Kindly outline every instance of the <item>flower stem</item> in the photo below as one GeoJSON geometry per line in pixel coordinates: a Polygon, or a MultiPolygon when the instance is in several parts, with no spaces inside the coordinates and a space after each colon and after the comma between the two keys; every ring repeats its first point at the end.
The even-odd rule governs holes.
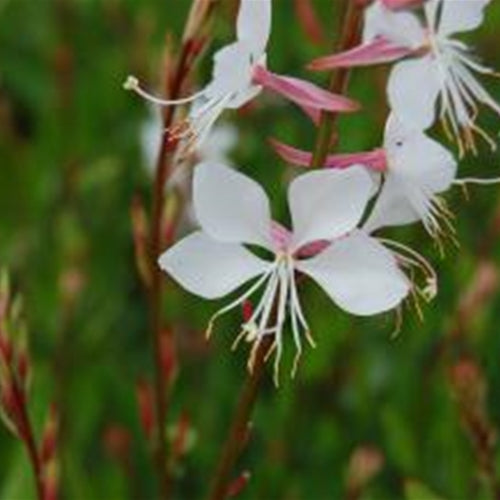
{"type": "Polygon", "coordinates": [[[209,500],[221,500],[226,498],[229,481],[235,463],[243,449],[251,415],[258,393],[260,382],[263,376],[266,356],[272,345],[273,339],[271,336],[267,336],[262,341],[257,351],[254,366],[252,371],[247,377],[241,392],[229,433],[221,454],[219,462],[212,483],[209,496],[209,500]]]}
{"type": "MultiPolygon", "coordinates": [[[[360,34],[360,30],[363,14],[363,10],[366,0],[347,0],[347,5],[343,19],[342,25],[343,27],[337,49],[340,53],[355,46],[359,42],[360,34]]],[[[311,162],[310,167],[315,168],[319,168],[323,165],[330,150],[338,113],[322,112],[313,155],[311,162]]],[[[338,68],[332,75],[329,90],[334,93],[341,94],[345,93],[348,84],[350,73],[350,68],[338,68]]]]}
{"type": "MultiPolygon", "coordinates": [[[[163,291],[161,270],[157,264],[157,259],[162,250],[162,234],[164,198],[164,187],[171,169],[171,138],[167,129],[172,125],[174,117],[174,108],[166,108],[163,118],[163,125],[165,129],[158,158],[153,193],[152,224],[150,239],[150,266],[152,278],[150,292],[150,314],[155,374],[154,384],[156,423],[155,459],[160,489],[160,499],[169,499],[171,478],[167,465],[167,451],[165,427],[168,398],[166,383],[162,368],[161,338],[163,334],[162,309],[162,301],[163,291]]],[[[174,99],[178,97],[190,68],[189,61],[190,50],[188,45],[184,44],[178,60],[173,80],[167,79],[167,94],[174,99]]]]}

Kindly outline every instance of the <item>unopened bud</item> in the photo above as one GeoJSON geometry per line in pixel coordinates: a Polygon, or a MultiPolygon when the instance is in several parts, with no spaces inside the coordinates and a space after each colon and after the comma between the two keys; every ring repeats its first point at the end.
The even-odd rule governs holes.
{"type": "Polygon", "coordinates": [[[43,481],[43,500],[57,500],[59,496],[59,473],[57,464],[54,460],[47,464],[44,470],[43,481]]]}
{"type": "Polygon", "coordinates": [[[17,374],[19,378],[19,381],[22,387],[26,389],[27,388],[31,365],[28,354],[26,348],[21,348],[18,354],[17,359],[17,374]]]}
{"type": "Polygon", "coordinates": [[[132,229],[132,233],[134,245],[136,264],[139,274],[143,282],[147,286],[149,286],[151,282],[151,271],[148,258],[148,222],[146,212],[143,206],[142,200],[137,196],[133,198],[130,210],[132,229]]]}
{"type": "Polygon", "coordinates": [[[472,410],[481,407],[484,400],[485,392],[485,382],[479,366],[472,359],[464,358],[453,365],[450,370],[450,379],[453,390],[460,403],[472,410]]]}
{"type": "Polygon", "coordinates": [[[155,428],[154,398],[153,390],[148,381],[140,380],[136,386],[136,394],[141,425],[144,433],[147,439],[151,439],[155,428]]]}
{"type": "Polygon", "coordinates": [[[11,364],[13,352],[12,345],[8,337],[2,333],[0,333],[0,355],[1,359],[7,366],[11,364]]]}
{"type": "Polygon", "coordinates": [[[9,304],[10,294],[10,282],[8,273],[6,269],[1,269],[0,272],[0,322],[6,315],[9,304]]]}
{"type": "Polygon", "coordinates": [[[311,43],[318,45],[322,45],[326,39],[323,27],[321,24],[310,0],[295,0],[294,5],[296,17],[303,31],[311,43]]]}
{"type": "Polygon", "coordinates": [[[173,337],[173,332],[168,331],[162,333],[160,337],[160,346],[161,366],[163,375],[166,383],[169,384],[173,379],[175,372],[177,363],[176,360],[175,343],[173,337]]]}
{"type": "Polygon", "coordinates": [[[226,494],[226,498],[231,498],[235,497],[241,493],[248,483],[251,477],[251,473],[248,471],[244,471],[235,479],[228,486],[226,494]]]}
{"type": "Polygon", "coordinates": [[[193,0],[185,27],[183,37],[183,43],[187,43],[199,36],[199,35],[203,28],[214,5],[214,0],[193,0]]]}
{"type": "Polygon", "coordinates": [[[55,406],[51,406],[48,417],[46,422],[45,427],[42,438],[41,449],[41,457],[42,463],[47,464],[54,459],[56,451],[57,444],[58,424],[58,416],[57,411],[55,406]]]}
{"type": "Polygon", "coordinates": [[[108,453],[117,460],[122,461],[128,458],[132,438],[129,431],[123,426],[116,424],[112,424],[105,431],[103,438],[104,445],[108,453]]]}
{"type": "Polygon", "coordinates": [[[369,481],[380,471],[384,463],[384,458],[382,454],[378,449],[371,446],[362,446],[355,449],[351,456],[348,469],[347,483],[349,491],[359,491],[364,488],[369,481]]]}

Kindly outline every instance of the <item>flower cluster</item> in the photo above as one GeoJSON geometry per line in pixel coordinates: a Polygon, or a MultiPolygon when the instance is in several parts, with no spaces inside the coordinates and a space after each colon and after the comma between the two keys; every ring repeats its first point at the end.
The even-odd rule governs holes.
{"type": "MultiPolygon", "coordinates": [[[[456,179],[457,163],[452,152],[425,134],[438,116],[458,144],[460,155],[476,147],[473,132],[485,138],[493,148],[494,142],[475,121],[478,103],[484,103],[500,115],[500,108],[474,76],[493,72],[475,60],[467,46],[454,35],[480,25],[488,0],[375,0],[366,9],[362,44],[343,53],[320,57],[308,66],[315,70],[397,62],[389,78],[387,92],[390,109],[381,146],[371,151],[328,155],[323,168],[299,175],[288,186],[288,202],[292,225],[290,230],[272,218],[268,197],[257,183],[219,161],[207,159],[194,168],[192,204],[200,229],[161,254],[159,265],[185,289],[207,299],[217,299],[237,290],[245,283],[252,282],[234,300],[214,314],[207,329],[209,335],[217,318],[241,306],[246,312],[235,346],[243,339],[253,344],[248,367],[252,368],[256,351],[265,336],[273,336],[276,383],[283,344],[285,323],[289,319],[296,355],[292,371],[294,375],[305,342],[315,346],[299,296],[299,278],[309,277],[319,285],[337,306],[352,314],[366,316],[397,309],[406,298],[432,300],[437,292],[437,277],[431,265],[418,252],[398,242],[378,236],[381,228],[421,221],[428,233],[441,247],[444,235],[455,239],[452,216],[442,196],[452,185],[470,181],[456,179]],[[255,254],[254,246],[265,250],[255,254]]],[[[161,100],[145,92],[133,76],[126,81],[125,87],[160,105],[194,104],[188,118],[168,132],[182,143],[184,152],[200,149],[223,110],[239,108],[256,97],[266,88],[298,104],[317,125],[321,112],[355,112],[360,106],[345,96],[335,95],[305,81],[272,73],[267,67],[266,49],[271,29],[271,0],[241,0],[236,29],[237,40],[214,55],[213,81],[193,96],[177,100],[161,100]]],[[[310,166],[312,153],[272,140],[276,152],[290,164],[310,166]]]]}

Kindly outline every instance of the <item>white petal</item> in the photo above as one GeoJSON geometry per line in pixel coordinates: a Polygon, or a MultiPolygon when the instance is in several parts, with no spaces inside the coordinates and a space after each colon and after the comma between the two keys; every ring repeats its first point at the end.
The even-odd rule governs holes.
{"type": "Polygon", "coordinates": [[[387,89],[389,101],[393,112],[404,122],[423,129],[430,127],[434,121],[436,104],[440,89],[438,70],[434,61],[430,55],[421,58],[405,60],[397,64],[393,69],[390,76],[387,89]]]}
{"type": "Polygon", "coordinates": [[[252,83],[253,64],[251,58],[251,53],[248,47],[245,43],[237,42],[224,47],[215,54],[212,80],[205,89],[205,96],[211,99],[219,99],[229,94],[236,95],[241,92],[246,92],[251,87],[255,88],[252,83]]]}
{"type": "Polygon", "coordinates": [[[373,192],[373,182],[370,176],[362,166],[354,166],[345,170],[323,169],[310,172],[297,177],[291,184],[289,188],[288,196],[293,228],[293,247],[297,249],[305,244],[322,239],[331,239],[343,235],[356,227],[364,212],[367,203],[373,192]]]}
{"type": "Polygon", "coordinates": [[[368,218],[363,227],[369,234],[382,227],[402,225],[408,224],[417,221],[421,218],[421,213],[416,211],[410,200],[409,191],[414,188],[396,176],[387,176],[384,185],[368,218]]]}
{"type": "Polygon", "coordinates": [[[258,58],[265,50],[271,31],[271,0],[241,0],[237,21],[237,37],[239,41],[244,41],[250,48],[254,56],[258,58]]]}
{"type": "Polygon", "coordinates": [[[204,233],[200,231],[190,235],[162,254],[159,260],[159,266],[184,288],[192,293],[208,299],[213,299],[221,297],[231,292],[247,281],[266,272],[269,268],[270,264],[256,257],[241,245],[217,242],[204,233]]]}
{"type": "Polygon", "coordinates": [[[386,128],[384,140],[384,147],[387,154],[389,165],[389,173],[393,172],[407,180],[411,184],[421,187],[427,192],[438,193],[445,191],[450,187],[456,175],[457,163],[451,152],[436,141],[419,131],[407,126],[392,115],[389,119],[386,128]]]}
{"type": "Polygon", "coordinates": [[[407,295],[410,289],[409,281],[398,267],[395,257],[375,239],[360,231],[356,231],[352,235],[333,243],[324,251],[313,258],[298,263],[297,268],[315,280],[331,298],[335,303],[348,312],[358,315],[372,315],[395,308],[407,295]]]}
{"type": "Polygon", "coordinates": [[[248,177],[226,166],[215,163],[202,163],[195,168],[193,183],[193,200],[196,216],[201,226],[211,237],[222,242],[249,243],[271,248],[271,224],[270,205],[266,194],[259,184],[248,177]]]}
{"type": "Polygon", "coordinates": [[[438,31],[439,35],[446,36],[454,33],[472,30],[480,26],[484,18],[484,10],[491,0],[442,0],[442,8],[438,31]]]}
{"type": "Polygon", "coordinates": [[[407,224],[426,217],[430,207],[430,199],[433,195],[447,190],[451,185],[456,175],[457,164],[452,154],[439,143],[431,139],[421,132],[407,127],[398,120],[395,115],[391,115],[386,125],[384,144],[388,160],[388,169],[382,190],[364,227],[369,233],[381,227],[407,224]]]}
{"type": "Polygon", "coordinates": [[[409,12],[399,12],[393,11],[387,8],[380,2],[375,2],[365,10],[365,24],[363,36],[363,41],[367,42],[371,41],[378,36],[382,36],[397,44],[407,47],[419,47],[423,42],[425,38],[425,32],[417,16],[409,12]]]}

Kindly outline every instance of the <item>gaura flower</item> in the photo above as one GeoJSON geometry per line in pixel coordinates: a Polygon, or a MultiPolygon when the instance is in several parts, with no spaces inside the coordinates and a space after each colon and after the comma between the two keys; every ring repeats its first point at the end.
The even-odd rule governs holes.
{"type": "Polygon", "coordinates": [[[337,112],[351,112],[359,109],[358,104],[348,98],[328,92],[311,83],[295,78],[278,75],[269,71],[266,67],[266,49],[271,28],[271,0],[241,0],[236,29],[237,41],[221,49],[215,54],[212,80],[205,88],[192,96],[175,100],[163,100],[149,94],[140,87],[136,77],[129,77],[124,84],[125,89],[133,90],[146,99],[158,105],[166,106],[190,103],[197,101],[197,105],[193,107],[186,121],[171,132],[178,137],[186,139],[186,149],[196,148],[205,141],[210,130],[225,109],[238,109],[253,99],[265,88],[273,91],[294,102],[306,110],[311,117],[317,117],[322,110],[337,112]]]}
{"type": "Polygon", "coordinates": [[[476,151],[474,133],[484,138],[494,150],[496,143],[476,122],[479,104],[483,104],[500,115],[500,107],[477,79],[476,74],[493,75],[494,71],[478,62],[467,45],[453,36],[476,28],[483,22],[484,10],[490,0],[428,0],[423,7],[424,25],[415,13],[407,11],[390,11],[379,0],[367,9],[366,14],[363,42],[360,46],[345,52],[320,58],[312,62],[310,68],[317,70],[399,61],[393,69],[389,79],[387,92],[392,110],[408,125],[426,129],[434,123],[437,113],[449,137],[456,139],[461,155],[467,150],[476,151]]]}
{"type": "Polygon", "coordinates": [[[235,345],[243,338],[253,343],[249,364],[251,370],[256,349],[265,335],[274,335],[276,384],[278,379],[278,369],[283,347],[282,337],[285,321],[289,316],[296,354],[292,372],[293,377],[302,351],[302,341],[304,337],[314,346],[301,304],[297,284],[297,272],[313,279],[339,307],[350,313],[363,316],[375,314],[395,308],[409,293],[410,283],[391,253],[375,239],[356,228],[373,193],[373,184],[369,175],[363,168],[355,166],[346,171],[322,170],[307,173],[296,178],[289,186],[288,196],[293,232],[272,221],[269,200],[261,187],[247,176],[221,165],[206,162],[195,169],[193,185],[193,206],[202,229],[185,238],[164,253],[159,260],[160,267],[188,291],[207,299],[217,299],[232,292],[251,279],[252,284],[234,300],[213,315],[206,332],[210,334],[216,319],[243,304],[260,290],[260,297],[250,317],[243,324],[235,345]],[[268,251],[271,256],[269,260],[255,254],[248,246],[256,245],[268,251]]]}
{"type": "MultiPolygon", "coordinates": [[[[402,225],[421,220],[428,233],[439,243],[440,237],[448,234],[453,238],[454,233],[451,214],[440,194],[446,191],[454,182],[457,168],[457,164],[452,154],[444,147],[420,131],[406,126],[394,115],[390,115],[386,124],[382,148],[360,153],[329,155],[325,162],[325,167],[345,169],[355,165],[363,165],[379,178],[381,187],[377,199],[364,227],[371,233],[380,227],[402,225]]],[[[309,165],[311,154],[273,140],[273,147],[281,157],[292,164],[301,165],[309,165]]]]}

